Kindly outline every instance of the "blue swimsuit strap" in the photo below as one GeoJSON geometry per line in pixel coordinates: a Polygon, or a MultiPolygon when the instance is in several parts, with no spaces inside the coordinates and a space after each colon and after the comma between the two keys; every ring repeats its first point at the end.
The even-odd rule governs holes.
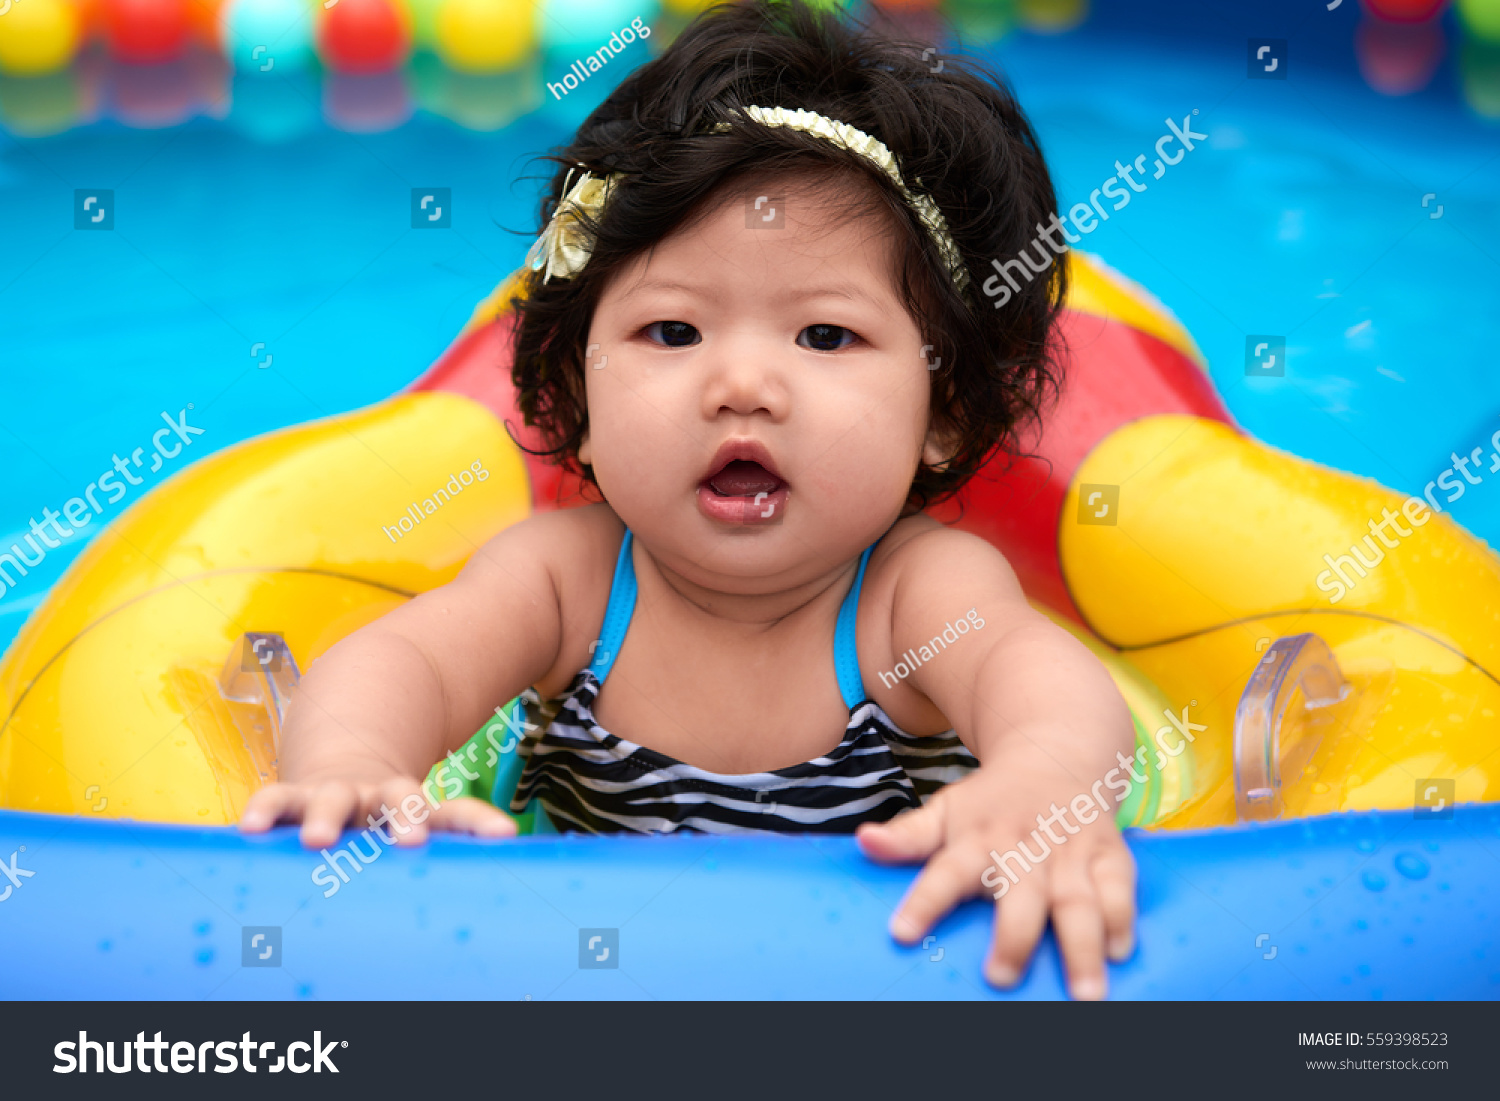
{"type": "Polygon", "coordinates": [[[842,699],[851,711],[868,698],[860,670],[857,646],[857,618],[859,601],[868,561],[874,548],[873,544],[862,553],[854,583],[843,601],[836,622],[834,649],[835,668],[842,699]]]}
{"type": "Polygon", "coordinates": [[[589,668],[602,685],[617,657],[633,616],[637,595],[637,583],[633,567],[632,551],[633,535],[627,527],[620,547],[600,637],[595,647],[589,668]]]}
{"type": "MultiPolygon", "coordinates": [[[[601,633],[589,668],[601,685],[607,676],[620,650],[632,618],[637,596],[637,583],[634,571],[632,553],[633,535],[627,528],[621,543],[601,633]]],[[[859,666],[856,633],[858,603],[868,562],[874,545],[863,551],[854,583],[841,605],[836,622],[834,653],[835,668],[841,695],[847,707],[852,710],[867,698],[859,666]]]]}

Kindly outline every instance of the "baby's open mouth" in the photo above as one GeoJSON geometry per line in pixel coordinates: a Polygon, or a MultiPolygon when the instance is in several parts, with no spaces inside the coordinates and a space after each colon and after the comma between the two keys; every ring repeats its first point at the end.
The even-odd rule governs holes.
{"type": "Polygon", "coordinates": [[[734,460],[709,479],[707,485],[719,496],[728,497],[747,496],[752,497],[760,493],[770,494],[783,486],[782,481],[758,462],[747,460],[734,460]]]}
{"type": "Polygon", "coordinates": [[[711,520],[738,525],[762,525],[779,523],[784,516],[789,495],[789,487],[774,468],[769,451],[756,440],[725,441],[717,452],[709,473],[698,486],[697,499],[700,512],[711,520]]]}

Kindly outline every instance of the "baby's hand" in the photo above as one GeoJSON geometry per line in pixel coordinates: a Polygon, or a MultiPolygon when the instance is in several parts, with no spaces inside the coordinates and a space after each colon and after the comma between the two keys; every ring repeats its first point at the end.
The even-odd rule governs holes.
{"type": "Polygon", "coordinates": [[[470,796],[434,804],[424,792],[420,781],[413,777],[394,777],[377,782],[360,782],[332,778],[270,784],[251,795],[239,824],[245,833],[262,833],[279,822],[301,822],[300,840],[306,848],[319,849],[336,843],[346,825],[357,829],[376,828],[400,846],[413,846],[425,843],[431,830],[468,833],[480,837],[507,837],[516,835],[516,822],[492,804],[470,796]]]}
{"type": "Polygon", "coordinates": [[[1114,823],[1112,806],[1086,826],[1071,812],[1049,818],[1050,831],[1064,841],[1057,845],[1037,823],[1038,810],[1045,817],[1078,792],[1078,782],[1061,769],[1023,769],[986,768],[937,792],[923,807],[905,812],[887,823],[862,825],[856,835],[866,855],[882,863],[928,862],[891,919],[891,932],[904,944],[918,943],[944,914],[965,898],[1001,892],[992,946],[984,976],[995,985],[1008,988],[1019,982],[1050,915],[1074,999],[1100,999],[1106,995],[1104,955],[1119,963],[1132,953],[1135,910],[1135,864],[1114,823]],[[997,872],[991,851],[1004,855],[1023,841],[1033,855],[1050,850],[1040,862],[1028,859],[1029,873],[1012,857],[997,872]],[[1004,871],[1020,875],[1013,884],[1004,871]]]}

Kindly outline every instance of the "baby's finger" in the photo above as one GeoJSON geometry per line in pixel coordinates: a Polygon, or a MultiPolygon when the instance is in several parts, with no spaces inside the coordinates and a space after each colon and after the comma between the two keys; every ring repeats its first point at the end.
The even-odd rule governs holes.
{"type": "Polygon", "coordinates": [[[1130,956],[1134,948],[1134,927],[1136,912],[1136,870],[1135,863],[1128,849],[1121,844],[1109,848],[1095,858],[1092,868],[1093,879],[1103,918],[1108,956],[1114,962],[1122,962],[1130,956]]]}
{"type": "Polygon", "coordinates": [[[352,784],[341,781],[330,781],[317,785],[307,798],[300,837],[305,848],[322,848],[335,843],[360,802],[358,790],[352,784]]]}
{"type": "Polygon", "coordinates": [[[396,845],[405,847],[418,846],[426,842],[428,833],[426,822],[432,811],[432,806],[418,793],[416,781],[409,778],[396,778],[382,782],[367,801],[371,807],[370,815],[396,845]]]}
{"type": "Polygon", "coordinates": [[[475,797],[462,797],[442,804],[433,815],[430,824],[433,829],[470,834],[477,837],[489,838],[512,837],[516,835],[517,827],[513,819],[491,803],[475,797]]]}
{"type": "Polygon", "coordinates": [[[1059,865],[1053,872],[1052,895],[1052,922],[1065,967],[1070,994],[1076,1000],[1100,1000],[1107,994],[1104,964],[1104,924],[1099,901],[1086,865],[1074,861],[1059,865]]]}
{"type": "Polygon", "coordinates": [[[1010,887],[997,904],[998,911],[991,950],[985,971],[986,980],[1001,988],[1013,987],[1026,971],[1033,952],[1045,928],[1047,917],[1047,900],[1045,871],[1039,870],[1026,875],[1010,887]]]}
{"type": "Polygon", "coordinates": [[[305,789],[299,785],[280,783],[273,783],[253,793],[247,802],[239,823],[242,832],[253,833],[264,832],[283,819],[295,820],[301,817],[305,803],[305,789]]]}
{"type": "Polygon", "coordinates": [[[971,862],[952,855],[950,850],[944,850],[928,862],[898,907],[890,922],[890,931],[897,940],[906,944],[916,943],[923,938],[934,924],[957,904],[976,893],[979,888],[979,877],[971,862]]]}
{"type": "Polygon", "coordinates": [[[927,859],[942,846],[946,825],[943,798],[935,797],[922,807],[906,811],[885,823],[865,823],[856,830],[856,838],[866,857],[883,863],[909,863],[927,859]]]}

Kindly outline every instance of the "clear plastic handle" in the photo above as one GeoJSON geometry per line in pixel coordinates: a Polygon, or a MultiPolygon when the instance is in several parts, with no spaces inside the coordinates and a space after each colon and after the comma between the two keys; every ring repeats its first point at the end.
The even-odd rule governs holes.
{"type": "Polygon", "coordinates": [[[1350,690],[1328,645],[1318,635],[1306,633],[1273,641],[1248,682],[1236,710],[1233,747],[1235,771],[1237,817],[1242,821],[1278,818],[1283,810],[1281,765],[1294,750],[1302,761],[1310,758],[1317,745],[1283,745],[1283,736],[1289,708],[1299,688],[1305,709],[1337,705],[1350,690]]]}
{"type": "Polygon", "coordinates": [[[264,707],[274,754],[279,757],[280,732],[292,693],[300,681],[300,670],[286,642],[279,633],[247,632],[232,650],[220,675],[220,693],[225,700],[264,707]]]}

